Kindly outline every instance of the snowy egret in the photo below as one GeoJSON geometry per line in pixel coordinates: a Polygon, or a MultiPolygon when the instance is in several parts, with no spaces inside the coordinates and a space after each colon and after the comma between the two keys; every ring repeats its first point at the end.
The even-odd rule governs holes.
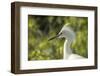
{"type": "MultiPolygon", "coordinates": [[[[75,39],[75,35],[76,36],[74,31],[69,27],[64,25],[59,33],[55,36],[49,39],[50,40],[57,38],[65,38],[64,47],[64,55],[63,59],[81,59],[85,57],[79,56],[81,55],[75,54],[73,53],[71,48],[70,47],[70,46],[75,39]]],[[[68,24],[67,23],[67,25],[68,25],[68,24]]]]}

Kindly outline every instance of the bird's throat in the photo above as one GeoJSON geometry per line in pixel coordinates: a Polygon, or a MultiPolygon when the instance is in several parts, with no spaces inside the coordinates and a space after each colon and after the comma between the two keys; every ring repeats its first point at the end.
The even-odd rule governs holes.
{"type": "Polygon", "coordinates": [[[63,53],[64,53],[63,59],[68,59],[68,58],[72,53],[72,51],[70,47],[72,42],[73,41],[69,40],[66,39],[64,43],[64,49],[63,53]]]}

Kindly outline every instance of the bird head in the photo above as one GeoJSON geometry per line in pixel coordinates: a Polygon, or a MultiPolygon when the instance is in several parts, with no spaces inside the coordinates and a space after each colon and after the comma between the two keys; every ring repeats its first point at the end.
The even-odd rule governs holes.
{"type": "MultiPolygon", "coordinates": [[[[49,39],[50,40],[57,38],[64,38],[68,40],[69,39],[70,40],[74,40],[75,38],[75,34],[73,30],[69,27],[65,25],[64,25],[59,33],[55,36],[49,39]]],[[[68,24],[67,23],[67,25],[68,25],[68,24]]]]}

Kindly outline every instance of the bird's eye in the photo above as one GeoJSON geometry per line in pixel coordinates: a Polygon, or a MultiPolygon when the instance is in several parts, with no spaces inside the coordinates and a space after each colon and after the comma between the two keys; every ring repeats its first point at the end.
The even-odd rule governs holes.
{"type": "Polygon", "coordinates": [[[62,33],[63,32],[59,33],[62,34],[62,33]]]}

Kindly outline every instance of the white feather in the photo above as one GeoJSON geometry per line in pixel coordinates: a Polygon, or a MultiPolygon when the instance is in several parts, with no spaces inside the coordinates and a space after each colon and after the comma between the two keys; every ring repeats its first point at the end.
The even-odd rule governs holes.
{"type": "Polygon", "coordinates": [[[75,39],[75,35],[74,31],[70,28],[66,26],[63,26],[63,27],[59,33],[60,34],[59,38],[65,38],[64,47],[64,55],[63,59],[80,59],[85,58],[77,54],[74,54],[71,49],[70,46],[74,40],[75,39]]]}
{"type": "Polygon", "coordinates": [[[70,59],[82,59],[85,58],[81,56],[76,54],[72,54],[67,58],[70,59]]]}

